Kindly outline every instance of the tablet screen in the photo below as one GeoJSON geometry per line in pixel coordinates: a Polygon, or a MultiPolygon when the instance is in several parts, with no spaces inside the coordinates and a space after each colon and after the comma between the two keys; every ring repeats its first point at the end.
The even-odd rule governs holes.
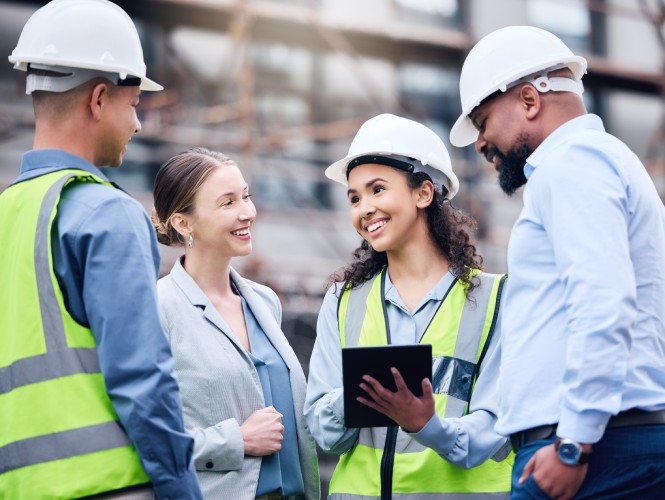
{"type": "Polygon", "coordinates": [[[398,369],[410,390],[417,396],[422,396],[422,389],[421,382],[423,378],[432,379],[432,346],[428,344],[414,344],[412,345],[392,345],[342,348],[342,355],[344,395],[344,410],[345,424],[346,428],[359,427],[382,427],[396,424],[393,420],[379,412],[357,401],[356,397],[361,396],[369,399],[368,394],[359,387],[363,375],[367,374],[373,377],[389,390],[395,391],[396,387],[390,368],[394,367],[398,369]]]}

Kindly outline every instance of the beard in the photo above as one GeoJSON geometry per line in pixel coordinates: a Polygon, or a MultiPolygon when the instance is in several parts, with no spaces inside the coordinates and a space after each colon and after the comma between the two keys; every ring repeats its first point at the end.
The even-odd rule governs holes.
{"type": "Polygon", "coordinates": [[[515,144],[505,155],[494,147],[492,152],[499,158],[499,184],[501,188],[507,195],[511,196],[522,186],[528,181],[524,174],[524,167],[532,151],[528,143],[528,137],[525,135],[520,135],[515,144]]]}

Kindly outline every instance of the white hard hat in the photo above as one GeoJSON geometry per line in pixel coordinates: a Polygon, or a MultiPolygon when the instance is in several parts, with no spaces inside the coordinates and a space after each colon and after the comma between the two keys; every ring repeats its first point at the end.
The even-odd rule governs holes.
{"type": "Polygon", "coordinates": [[[583,90],[581,80],[587,69],[587,61],[583,57],[575,55],[558,37],[543,29],[527,26],[512,26],[497,30],[485,36],[472,48],[463,65],[460,80],[460,93],[462,112],[450,132],[450,140],[453,145],[461,147],[472,143],[477,139],[478,133],[468,116],[484,99],[498,91],[504,92],[514,84],[529,80],[540,92],[555,91],[567,91],[581,94],[583,90]],[[572,72],[574,80],[567,78],[547,78],[546,72],[563,67],[569,68],[572,72]],[[537,74],[538,79],[525,79],[537,74]]]}
{"type": "Polygon", "coordinates": [[[68,84],[63,83],[53,85],[53,81],[61,78],[42,77],[32,81],[32,85],[39,84],[31,90],[48,90],[61,92],[99,75],[104,76],[113,75],[112,81],[120,79],[120,84],[127,79],[140,79],[140,89],[149,91],[162,90],[162,86],[147,78],[142,49],[138,33],[130,17],[117,5],[107,0],[52,0],[33,14],[24,26],[16,47],[9,58],[15,69],[26,71],[29,65],[58,72],[70,74],[80,70],[68,84]]]}
{"type": "Polygon", "coordinates": [[[447,198],[452,199],[458,191],[459,181],[453,171],[449,154],[441,138],[434,132],[423,124],[390,114],[381,114],[366,121],[357,132],[346,157],[332,164],[326,169],[325,174],[328,178],[347,186],[348,169],[354,160],[360,160],[364,163],[381,163],[384,157],[395,159],[394,167],[407,162],[410,171],[427,173],[438,187],[445,186],[448,192],[447,198]],[[371,158],[360,159],[367,156],[371,158]]]}

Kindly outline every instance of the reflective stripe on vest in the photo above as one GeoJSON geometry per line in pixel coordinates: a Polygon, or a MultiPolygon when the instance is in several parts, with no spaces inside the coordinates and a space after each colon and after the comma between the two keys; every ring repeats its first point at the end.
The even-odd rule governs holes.
{"type": "Polygon", "coordinates": [[[62,190],[69,182],[93,182],[111,185],[84,171],[61,170],[10,186],[0,196],[0,226],[7,241],[0,244],[0,272],[7,278],[0,293],[0,417],[0,498],[69,498],[94,494],[150,482],[135,450],[120,424],[105,389],[92,332],[76,322],[66,310],[62,293],[53,271],[51,251],[51,230],[62,190]]]}
{"type": "MultiPolygon", "coordinates": [[[[450,287],[420,341],[433,346],[433,386],[437,413],[444,417],[460,417],[466,414],[477,372],[478,362],[483,356],[494,326],[504,277],[477,272],[476,277],[481,281],[467,300],[463,284],[456,280],[450,287]]],[[[511,460],[496,462],[490,460],[475,468],[467,470],[448,463],[431,449],[420,444],[400,430],[396,439],[392,486],[393,498],[424,499],[438,498],[455,499],[464,495],[465,499],[506,498],[510,488],[511,460]]],[[[348,452],[341,456],[330,482],[331,499],[378,499],[381,493],[380,468],[387,428],[362,428],[359,433],[358,443],[348,452]]],[[[347,288],[340,298],[338,316],[341,346],[386,345],[386,335],[381,290],[381,272],[374,277],[357,288],[347,288]]]]}

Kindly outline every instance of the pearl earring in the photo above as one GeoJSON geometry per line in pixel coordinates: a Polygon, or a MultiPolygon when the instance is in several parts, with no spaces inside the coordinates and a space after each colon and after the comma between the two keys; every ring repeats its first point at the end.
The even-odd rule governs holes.
{"type": "Polygon", "coordinates": [[[192,236],[190,235],[189,234],[188,242],[188,246],[190,249],[193,248],[194,244],[194,240],[192,236]]]}

